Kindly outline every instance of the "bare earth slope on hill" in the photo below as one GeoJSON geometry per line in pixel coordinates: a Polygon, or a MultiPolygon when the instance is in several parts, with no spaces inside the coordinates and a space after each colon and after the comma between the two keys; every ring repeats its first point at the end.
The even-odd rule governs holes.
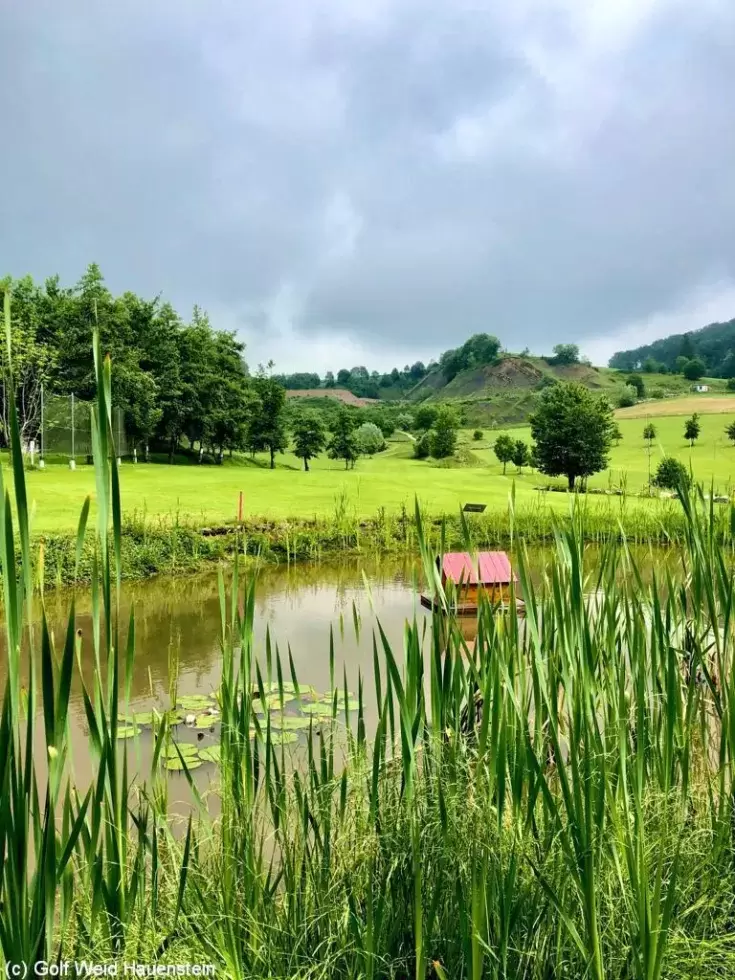
{"type": "Polygon", "coordinates": [[[469,424],[517,424],[525,422],[533,410],[544,387],[557,380],[577,381],[592,389],[610,393],[613,398],[621,385],[619,377],[610,371],[583,364],[563,365],[551,365],[541,357],[506,356],[497,364],[478,367],[461,372],[448,383],[440,371],[433,371],[409,393],[409,399],[416,402],[453,400],[462,405],[469,424]]]}

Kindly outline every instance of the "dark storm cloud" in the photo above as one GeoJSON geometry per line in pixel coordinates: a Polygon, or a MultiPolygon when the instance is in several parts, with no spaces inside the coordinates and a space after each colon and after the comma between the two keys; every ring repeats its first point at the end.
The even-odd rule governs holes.
{"type": "Polygon", "coordinates": [[[4,270],[76,279],[89,260],[99,261],[112,288],[164,294],[182,309],[198,301],[223,325],[241,329],[256,357],[295,367],[314,356],[326,368],[331,346],[341,355],[375,352],[370,364],[433,354],[474,330],[491,329],[508,345],[546,350],[558,340],[597,338],[670,310],[675,315],[697,293],[711,310],[713,289],[730,301],[735,261],[735,110],[729,97],[735,79],[735,24],[730,3],[611,0],[590,2],[526,0],[505,13],[499,4],[426,0],[214,2],[96,4],[89,0],[30,0],[1,10],[0,108],[2,117],[0,256],[4,270]]]}

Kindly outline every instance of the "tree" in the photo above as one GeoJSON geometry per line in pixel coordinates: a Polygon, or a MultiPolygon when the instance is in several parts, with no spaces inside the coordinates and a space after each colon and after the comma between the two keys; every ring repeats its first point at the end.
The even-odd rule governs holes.
{"type": "Polygon", "coordinates": [[[415,414],[415,426],[418,431],[428,431],[433,427],[436,421],[438,413],[438,409],[434,406],[430,405],[422,405],[415,414]]]}
{"type": "Polygon", "coordinates": [[[414,417],[409,413],[405,412],[400,414],[396,417],[396,425],[399,430],[406,431],[410,431],[414,426],[415,422],[414,417]]]}
{"type": "Polygon", "coordinates": [[[512,461],[517,467],[519,473],[522,473],[523,466],[528,465],[530,461],[530,453],[529,448],[526,443],[521,440],[514,441],[512,461]]]}
{"type": "Polygon", "coordinates": [[[248,446],[253,451],[268,451],[270,458],[270,468],[275,469],[275,453],[284,451],[288,444],[285,420],[285,390],[277,380],[267,376],[262,370],[253,381],[253,387],[257,398],[248,426],[248,446]]]}
{"type": "Polygon", "coordinates": [[[316,413],[304,411],[298,414],[293,424],[292,430],[294,441],[294,454],[303,461],[305,471],[309,472],[309,460],[315,457],[324,450],[326,442],[326,433],[322,420],[316,413]]]}
{"type": "Polygon", "coordinates": [[[726,427],[725,431],[727,436],[731,441],[735,442],[735,421],[729,423],[726,427]]]}
{"type": "Polygon", "coordinates": [[[553,355],[552,362],[558,365],[567,365],[579,363],[580,355],[579,347],[574,344],[556,344],[553,349],[553,355]]]}
{"type": "Polygon", "coordinates": [[[632,385],[626,385],[623,389],[618,399],[618,406],[622,408],[631,407],[636,404],[637,391],[632,385]]]}
{"type": "Polygon", "coordinates": [[[437,459],[446,458],[452,456],[456,448],[458,420],[455,412],[450,408],[445,406],[438,411],[431,439],[431,455],[437,459]]]}
{"type": "Polygon", "coordinates": [[[349,383],[351,378],[351,374],[350,370],[343,368],[338,371],[337,378],[337,382],[341,387],[349,383]]]}
{"type": "MultiPolygon", "coordinates": [[[[42,391],[46,390],[55,370],[56,360],[54,349],[39,341],[39,322],[32,281],[29,277],[14,285],[8,280],[0,287],[0,314],[6,302],[10,312],[13,381],[15,386],[15,403],[22,445],[38,436],[41,423],[42,391]]],[[[9,390],[3,384],[2,403],[2,432],[5,437],[10,430],[9,421],[11,398],[7,397],[9,390]]],[[[2,336],[0,343],[0,367],[4,378],[8,377],[10,367],[4,329],[0,329],[2,336]]]]}
{"type": "Polygon", "coordinates": [[[656,428],[654,424],[649,422],[644,428],[643,433],[643,438],[649,443],[649,447],[654,439],[656,438],[657,432],[656,428]]]}
{"type": "Polygon", "coordinates": [[[596,397],[585,387],[577,383],[560,383],[543,391],[537,411],[530,418],[531,431],[535,444],[535,458],[539,469],[549,476],[566,475],[569,489],[573,491],[577,479],[587,477],[605,468],[607,464],[614,423],[612,409],[604,397],[596,397]]]}
{"type": "Polygon", "coordinates": [[[661,365],[652,357],[647,357],[643,363],[642,368],[645,373],[659,373],[663,365],[661,365]]]}
{"type": "Polygon", "coordinates": [[[735,391],[735,377],[729,379],[726,386],[728,391],[735,391]]]}
{"type": "Polygon", "coordinates": [[[503,463],[503,474],[506,474],[507,463],[513,461],[514,450],[515,446],[514,440],[506,434],[502,434],[497,437],[494,446],[494,452],[499,462],[503,463]]]}
{"type": "Polygon", "coordinates": [[[619,444],[619,443],[623,437],[622,432],[618,423],[614,421],[611,432],[611,437],[615,442],[616,448],[619,444]]]}
{"type": "Polygon", "coordinates": [[[431,440],[430,433],[424,433],[415,441],[413,454],[416,459],[427,459],[431,454],[431,440]]]}
{"type": "Polygon", "coordinates": [[[324,388],[331,389],[335,387],[335,380],[334,375],[332,371],[327,371],[325,375],[324,382],[324,388]]]}
{"type": "Polygon", "coordinates": [[[685,437],[690,443],[690,447],[693,447],[694,443],[699,436],[700,432],[700,425],[698,413],[694,413],[685,423],[685,437]]]}
{"type": "Polygon", "coordinates": [[[477,442],[481,441],[483,438],[483,431],[480,429],[475,429],[473,433],[473,440],[477,442]]]}
{"type": "Polygon", "coordinates": [[[380,428],[375,424],[371,422],[365,422],[356,429],[355,436],[356,442],[359,452],[365,455],[372,455],[385,449],[385,438],[380,428]]]}
{"type": "Polygon", "coordinates": [[[645,398],[646,392],[644,380],[640,374],[632,373],[626,379],[626,385],[631,386],[636,390],[636,398],[641,399],[645,398]]]}
{"type": "Polygon", "coordinates": [[[331,439],[327,448],[329,457],[335,459],[341,459],[345,461],[345,469],[354,465],[359,455],[359,450],[355,436],[355,421],[353,415],[345,408],[341,408],[335,420],[331,439]]]}
{"type": "Polygon", "coordinates": [[[687,362],[682,372],[685,378],[690,381],[695,381],[701,378],[705,373],[706,368],[705,365],[701,359],[695,357],[687,362]]]}
{"type": "Polygon", "coordinates": [[[690,475],[687,469],[681,461],[673,457],[665,457],[660,463],[652,482],[656,486],[667,489],[678,490],[689,487],[691,482],[690,475]]]}
{"type": "Polygon", "coordinates": [[[689,362],[690,358],[681,355],[676,357],[674,364],[674,369],[675,373],[683,374],[689,362]]]}

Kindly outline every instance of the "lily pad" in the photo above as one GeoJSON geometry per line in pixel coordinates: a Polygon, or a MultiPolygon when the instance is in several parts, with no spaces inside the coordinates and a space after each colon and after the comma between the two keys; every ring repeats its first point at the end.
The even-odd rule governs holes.
{"type": "MultiPolygon", "coordinates": [[[[266,699],[266,704],[271,708],[280,706],[281,702],[281,697],[277,694],[269,694],[266,699]]],[[[295,694],[287,693],[284,692],[282,700],[284,704],[289,703],[295,700],[295,694]]]]}
{"type": "Polygon", "coordinates": [[[302,709],[306,714],[319,717],[330,717],[332,714],[332,704],[324,702],[314,702],[302,706],[302,709]]]}
{"type": "Polygon", "coordinates": [[[278,729],[282,731],[288,731],[307,730],[313,723],[311,717],[284,715],[271,717],[271,724],[274,729],[278,729]]]}
{"type": "MultiPolygon", "coordinates": [[[[301,696],[314,695],[317,693],[315,688],[311,685],[305,684],[299,684],[299,692],[301,696]]],[[[286,681],[282,683],[283,692],[296,695],[296,687],[293,682],[286,681]]],[[[270,694],[280,692],[277,681],[264,685],[265,691],[270,694]]]]}
{"type": "Polygon", "coordinates": [[[199,751],[199,758],[203,761],[219,764],[221,748],[220,744],[215,744],[199,751]]]}
{"type": "Polygon", "coordinates": [[[196,756],[198,749],[193,743],[183,742],[168,745],[162,754],[164,758],[169,759],[173,758],[178,759],[177,747],[183,757],[196,756]]]}
{"type": "Polygon", "coordinates": [[[291,744],[299,741],[299,735],[295,732],[272,730],[272,742],[280,744],[291,744]]]}
{"type": "Polygon", "coordinates": [[[203,709],[209,706],[211,699],[206,695],[189,695],[179,697],[177,705],[186,710],[198,710],[203,709]]]}
{"type": "Polygon", "coordinates": [[[140,733],[140,729],[134,725],[123,725],[118,727],[117,732],[117,739],[122,740],[131,738],[140,733]]]}
{"type": "Polygon", "coordinates": [[[186,767],[179,758],[169,759],[165,762],[165,768],[169,771],[183,772],[185,768],[190,771],[200,767],[203,763],[201,759],[195,756],[186,758],[186,767]]]}
{"type": "Polygon", "coordinates": [[[214,727],[218,722],[218,718],[207,714],[197,716],[193,727],[200,730],[205,730],[214,727]]]}
{"type": "MultiPolygon", "coordinates": [[[[337,690],[337,691],[327,692],[319,698],[319,702],[331,705],[333,703],[336,692],[337,699],[338,711],[342,710],[345,703],[343,690],[337,690]]],[[[357,710],[359,706],[359,702],[352,692],[348,692],[348,696],[347,705],[350,710],[357,710]]]]}

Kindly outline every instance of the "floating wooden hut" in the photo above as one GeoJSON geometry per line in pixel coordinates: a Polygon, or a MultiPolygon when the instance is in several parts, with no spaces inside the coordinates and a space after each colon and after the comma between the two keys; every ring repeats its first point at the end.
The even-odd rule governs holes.
{"type": "MultiPolygon", "coordinates": [[[[517,578],[512,569],[508,555],[504,552],[480,552],[474,557],[466,552],[445,554],[442,559],[437,559],[437,566],[440,572],[443,589],[454,592],[455,602],[454,609],[459,614],[475,613],[479,606],[481,593],[485,595],[491,605],[507,608],[511,605],[511,584],[517,584],[517,578]]],[[[429,609],[437,606],[433,596],[421,595],[421,603],[429,609]]],[[[524,605],[521,599],[515,598],[516,609],[521,613],[524,605]]]]}

